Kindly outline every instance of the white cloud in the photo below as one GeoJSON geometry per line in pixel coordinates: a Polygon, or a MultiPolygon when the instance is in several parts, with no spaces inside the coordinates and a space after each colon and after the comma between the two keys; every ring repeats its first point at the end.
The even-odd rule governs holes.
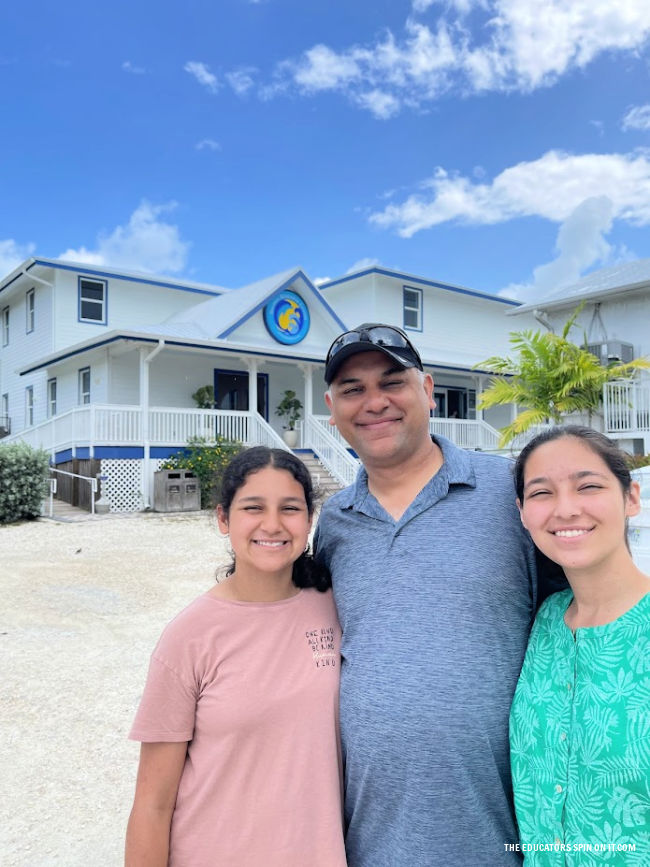
{"type": "Polygon", "coordinates": [[[140,67],[133,64],[129,60],[122,62],[122,70],[137,75],[143,75],[147,73],[147,71],[144,67],[140,67]]]}
{"type": "Polygon", "coordinates": [[[469,177],[449,173],[443,168],[436,169],[433,176],[421,184],[422,192],[410,196],[400,204],[390,204],[383,210],[369,215],[370,222],[380,227],[395,229],[401,237],[410,237],[419,231],[450,221],[478,224],[494,224],[526,216],[538,216],[557,222],[565,220],[574,209],[587,198],[604,195],[612,202],[613,216],[636,225],[647,225],[650,221],[650,153],[641,150],[628,154],[594,154],[574,155],[551,150],[535,161],[520,163],[503,171],[489,183],[473,182],[469,177]]]}
{"type": "Polygon", "coordinates": [[[317,286],[330,282],[331,278],[332,277],[326,276],[328,277],[318,277],[313,280],[314,285],[317,286]]]}
{"type": "Polygon", "coordinates": [[[346,274],[350,274],[360,270],[364,270],[378,266],[381,264],[379,259],[376,258],[366,257],[360,259],[347,269],[346,274]]]}
{"type": "Polygon", "coordinates": [[[413,0],[412,7],[413,11],[417,13],[423,13],[431,6],[439,0],[413,0]]]}
{"type": "Polygon", "coordinates": [[[613,251],[605,236],[611,230],[615,206],[607,196],[590,197],[579,204],[559,227],[556,243],[557,255],[555,259],[534,269],[532,282],[528,284],[513,284],[502,290],[501,295],[524,301],[528,301],[543,297],[552,290],[576,282],[589,267],[605,262],[613,251]]]}
{"type": "Polygon", "coordinates": [[[131,216],[126,226],[117,226],[110,234],[98,236],[96,249],[89,251],[86,247],[64,250],[58,258],[95,265],[119,267],[127,269],[158,273],[178,273],[185,268],[190,244],[181,239],[178,227],[161,219],[162,215],[173,210],[177,206],[172,202],[162,205],[155,205],[143,200],[131,216]]]}
{"type": "Polygon", "coordinates": [[[400,109],[400,101],[389,93],[375,89],[366,93],[362,93],[357,96],[355,101],[364,108],[368,108],[374,116],[380,119],[387,119],[398,113],[400,109]]]}
{"type": "Polygon", "coordinates": [[[253,67],[244,67],[226,74],[226,79],[233,90],[238,96],[243,96],[253,87],[254,81],[254,75],[257,70],[253,67]]]}
{"type": "Polygon", "coordinates": [[[194,147],[198,150],[202,150],[206,149],[212,151],[217,151],[221,150],[221,146],[218,142],[214,140],[209,138],[205,138],[198,142],[194,147]]]}
{"type": "Polygon", "coordinates": [[[23,261],[31,256],[35,250],[34,243],[20,244],[13,239],[7,239],[5,240],[0,240],[0,275],[3,277],[13,270],[23,261]]]}
{"type": "Polygon", "coordinates": [[[299,63],[294,66],[287,64],[287,68],[292,68],[294,81],[303,92],[309,93],[340,88],[354,81],[362,78],[362,72],[355,57],[356,50],[347,54],[339,54],[324,45],[317,45],[307,51],[299,63]]]}
{"type": "Polygon", "coordinates": [[[296,59],[284,61],[276,67],[274,84],[261,88],[261,96],[267,99],[293,87],[306,96],[335,90],[381,119],[392,117],[402,106],[416,108],[446,92],[475,93],[487,90],[525,92],[551,84],[573,69],[583,68],[604,52],[636,52],[650,39],[650,2],[639,0],[544,0],[543,13],[537,0],[413,0],[413,13],[425,13],[434,3],[442,7],[433,24],[409,16],[400,36],[388,29],[366,45],[354,45],[338,50],[322,43],[311,47],[296,59]],[[473,10],[480,11],[471,31],[467,26],[467,14],[473,10]]]}
{"type": "Polygon", "coordinates": [[[650,130],[650,103],[642,106],[635,106],[628,110],[622,121],[622,126],[623,130],[628,130],[632,129],[641,130],[650,130]]]}
{"type": "Polygon", "coordinates": [[[218,79],[209,69],[205,63],[194,61],[189,61],[184,65],[184,70],[189,73],[203,86],[211,93],[216,93],[219,87],[218,79]]]}

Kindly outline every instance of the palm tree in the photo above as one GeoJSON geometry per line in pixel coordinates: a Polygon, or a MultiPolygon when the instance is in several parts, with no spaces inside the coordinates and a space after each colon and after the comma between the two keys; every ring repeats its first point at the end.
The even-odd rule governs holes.
{"type": "Polygon", "coordinates": [[[636,359],[627,363],[618,363],[602,366],[596,356],[569,340],[568,336],[580,311],[580,306],[566,323],[561,334],[528,330],[512,333],[509,341],[515,353],[515,358],[494,356],[475,366],[492,371],[495,375],[490,384],[479,396],[478,407],[482,409],[504,404],[515,404],[525,408],[511,424],[501,429],[501,447],[505,446],[518,435],[535,425],[549,422],[560,423],[564,417],[574,412],[586,412],[590,415],[599,408],[605,383],[615,379],[628,377],[639,369],[650,369],[650,362],[645,359],[636,359]]]}

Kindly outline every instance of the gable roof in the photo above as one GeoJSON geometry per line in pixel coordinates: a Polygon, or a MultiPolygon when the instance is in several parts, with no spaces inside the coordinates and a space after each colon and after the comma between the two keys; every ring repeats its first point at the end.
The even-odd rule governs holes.
{"type": "Polygon", "coordinates": [[[523,305],[509,313],[513,315],[538,309],[548,309],[574,306],[584,300],[598,300],[637,290],[650,289],[650,257],[597,270],[587,275],[575,283],[554,288],[534,301],[523,305]]]}
{"type": "Polygon", "coordinates": [[[303,290],[312,296],[314,301],[325,310],[344,331],[346,326],[322,296],[302,269],[294,267],[227,293],[221,296],[209,299],[191,307],[175,313],[162,323],[141,328],[139,330],[157,334],[189,338],[193,337],[201,339],[225,339],[261,309],[275,293],[289,287],[297,281],[301,281],[303,290]]]}
{"type": "Polygon", "coordinates": [[[372,274],[390,277],[424,286],[436,288],[510,306],[518,307],[522,302],[507,297],[492,295],[458,285],[443,282],[435,281],[408,273],[376,266],[362,269],[332,280],[319,284],[319,290],[324,291],[334,286],[372,274]]]}
{"type": "Polygon", "coordinates": [[[86,263],[63,260],[32,257],[24,261],[2,280],[0,280],[0,292],[7,288],[17,280],[31,273],[34,268],[63,270],[108,279],[121,279],[136,283],[140,283],[185,291],[211,296],[216,296],[233,291],[227,288],[215,285],[154,275],[143,272],[129,271],[108,267],[97,267],[86,263]]]}

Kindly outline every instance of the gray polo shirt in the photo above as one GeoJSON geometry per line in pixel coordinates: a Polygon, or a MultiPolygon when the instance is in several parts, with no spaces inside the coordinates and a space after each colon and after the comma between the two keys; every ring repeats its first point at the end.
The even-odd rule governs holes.
{"type": "Polygon", "coordinates": [[[520,865],[520,856],[506,847],[516,841],[508,756],[508,714],[536,605],[535,560],[531,541],[523,529],[516,508],[510,461],[500,457],[462,450],[441,437],[435,439],[443,450],[444,464],[396,522],[368,491],[366,470],[361,470],[355,484],[331,498],[324,506],[318,526],[317,550],[332,570],[334,592],[343,631],[341,701],[341,721],[346,773],[346,845],[350,867],[488,867],[520,865]]]}

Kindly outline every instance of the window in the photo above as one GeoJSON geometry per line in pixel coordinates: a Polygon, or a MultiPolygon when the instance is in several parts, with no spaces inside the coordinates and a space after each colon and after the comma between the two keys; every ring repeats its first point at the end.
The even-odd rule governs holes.
{"type": "Polygon", "coordinates": [[[57,409],[57,382],[56,378],[48,380],[47,386],[48,404],[48,417],[52,417],[56,415],[57,409]]]}
{"type": "Polygon", "coordinates": [[[2,311],[2,347],[9,345],[9,319],[10,309],[7,305],[2,311]]]}
{"type": "Polygon", "coordinates": [[[79,370],[78,374],[79,392],[79,397],[78,402],[82,405],[90,403],[90,368],[88,367],[79,370]]]}
{"type": "Polygon", "coordinates": [[[25,390],[25,427],[31,427],[34,423],[34,399],[33,386],[28,386],[25,390]]]}
{"type": "Polygon", "coordinates": [[[32,288],[26,292],[26,333],[34,332],[35,322],[35,289],[32,288]]]}
{"type": "Polygon", "coordinates": [[[422,331],[422,289],[403,286],[403,323],[405,328],[422,331]]]}
{"type": "Polygon", "coordinates": [[[107,285],[105,281],[100,281],[83,278],[79,278],[79,320],[83,322],[93,322],[102,324],[106,324],[106,317],[107,285]]]}
{"type": "Polygon", "coordinates": [[[4,428],[5,432],[9,427],[9,394],[5,392],[2,396],[0,406],[0,429],[4,428]]]}

